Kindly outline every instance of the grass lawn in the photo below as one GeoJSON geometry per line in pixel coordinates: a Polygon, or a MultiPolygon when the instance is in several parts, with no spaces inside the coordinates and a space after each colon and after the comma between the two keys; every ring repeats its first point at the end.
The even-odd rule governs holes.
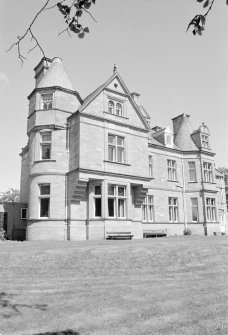
{"type": "Polygon", "coordinates": [[[0,242],[0,335],[66,334],[83,335],[154,335],[158,334],[187,335],[209,335],[228,334],[228,236],[206,237],[187,236],[125,241],[48,242],[0,242]]]}

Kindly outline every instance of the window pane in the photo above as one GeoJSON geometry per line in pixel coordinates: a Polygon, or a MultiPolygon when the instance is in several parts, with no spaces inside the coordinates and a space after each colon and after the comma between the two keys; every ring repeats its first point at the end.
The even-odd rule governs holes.
{"type": "Polygon", "coordinates": [[[154,220],[153,206],[151,205],[148,206],[149,212],[149,219],[148,217],[149,221],[153,222],[154,220]]]}
{"type": "Polygon", "coordinates": [[[124,196],[125,194],[125,187],[120,187],[119,185],[118,190],[118,195],[120,196],[124,196]]]}
{"type": "Polygon", "coordinates": [[[50,146],[50,144],[46,144],[44,145],[43,143],[42,148],[42,159],[50,159],[51,144],[50,146]]]}
{"type": "Polygon", "coordinates": [[[119,163],[123,163],[123,148],[119,148],[118,146],[117,151],[117,162],[119,163]]]}
{"type": "Polygon", "coordinates": [[[194,170],[190,170],[189,173],[189,177],[190,181],[196,181],[196,171],[194,170]]]}
{"type": "Polygon", "coordinates": [[[119,146],[123,146],[124,142],[124,139],[121,137],[117,137],[117,145],[119,146]]]}
{"type": "Polygon", "coordinates": [[[51,141],[51,133],[44,133],[46,134],[41,134],[42,138],[43,143],[44,142],[47,141],[51,141]]]}
{"type": "Polygon", "coordinates": [[[48,184],[44,185],[40,185],[40,195],[50,195],[50,185],[46,185],[48,184]]]}
{"type": "Polygon", "coordinates": [[[172,222],[173,220],[173,210],[172,212],[173,208],[171,207],[169,207],[169,221],[172,222]]]}
{"type": "Polygon", "coordinates": [[[115,136],[113,135],[108,135],[108,143],[113,144],[115,144],[115,136]]]}
{"type": "Polygon", "coordinates": [[[48,198],[41,198],[40,201],[40,217],[49,217],[49,203],[50,199],[48,198]]]}
{"type": "Polygon", "coordinates": [[[153,196],[148,196],[148,202],[149,204],[153,204],[153,196]]]}
{"type": "Polygon", "coordinates": [[[108,185],[108,195],[114,195],[115,193],[115,185],[108,185]]]}
{"type": "Polygon", "coordinates": [[[95,198],[95,217],[101,217],[101,198],[95,198]]]}
{"type": "Polygon", "coordinates": [[[113,162],[114,160],[115,162],[115,147],[109,146],[108,149],[108,160],[113,162]]]}
{"type": "Polygon", "coordinates": [[[95,195],[101,195],[101,185],[96,185],[95,188],[95,195]]]}
{"type": "Polygon", "coordinates": [[[51,93],[49,94],[42,94],[42,108],[44,109],[48,109],[52,108],[53,94],[51,93]]]}
{"type": "Polygon", "coordinates": [[[178,208],[176,207],[174,207],[174,221],[177,222],[178,220],[178,208]]]}
{"type": "Polygon", "coordinates": [[[145,205],[142,206],[143,216],[143,221],[147,221],[147,206],[145,205]]]}
{"type": "Polygon", "coordinates": [[[108,105],[108,109],[109,113],[113,114],[114,109],[114,105],[113,101],[109,101],[108,105]]]}
{"type": "Polygon", "coordinates": [[[118,217],[124,217],[125,215],[125,211],[124,206],[125,200],[123,199],[118,199],[118,217]]]}
{"type": "Polygon", "coordinates": [[[196,207],[192,207],[192,221],[197,222],[198,222],[198,208],[196,207]]]}
{"type": "Polygon", "coordinates": [[[110,217],[114,217],[114,212],[115,214],[114,209],[114,202],[115,200],[111,198],[108,198],[108,216],[110,217]]]}
{"type": "Polygon", "coordinates": [[[188,162],[189,166],[189,169],[195,169],[195,162],[188,162]]]}

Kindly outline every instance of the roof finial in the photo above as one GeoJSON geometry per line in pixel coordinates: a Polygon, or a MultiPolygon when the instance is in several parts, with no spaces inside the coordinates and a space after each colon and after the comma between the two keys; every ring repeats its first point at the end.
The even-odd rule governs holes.
{"type": "Polygon", "coordinates": [[[113,73],[116,73],[117,71],[116,63],[115,65],[114,63],[113,73]]]}

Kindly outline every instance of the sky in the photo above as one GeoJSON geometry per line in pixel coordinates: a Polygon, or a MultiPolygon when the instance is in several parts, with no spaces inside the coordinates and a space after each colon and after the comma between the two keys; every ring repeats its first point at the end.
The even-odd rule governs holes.
{"type": "MultiPolygon", "coordinates": [[[[69,37],[67,33],[57,36],[65,27],[62,16],[56,9],[47,11],[34,24],[33,30],[40,42],[48,58],[61,57],[67,72],[76,90],[84,98],[112,75],[115,63],[119,73],[130,91],[140,93],[140,101],[151,116],[151,126],[164,126],[171,125],[171,118],[183,113],[190,114],[192,126],[196,130],[203,121],[210,129],[210,140],[212,151],[216,153],[215,161],[217,166],[228,166],[228,20],[228,7],[223,0],[216,0],[212,11],[208,16],[205,33],[201,37],[195,36],[190,32],[186,34],[186,28],[189,22],[196,14],[203,13],[202,5],[195,0],[98,0],[91,10],[97,22],[93,21],[89,15],[82,17],[82,23],[90,28],[90,33],[82,40],[73,35],[69,37]]],[[[28,111],[28,96],[34,88],[34,68],[43,56],[37,49],[27,55],[27,51],[33,46],[28,38],[22,45],[22,50],[27,59],[21,67],[16,48],[6,52],[10,45],[17,40],[17,36],[21,36],[45,1],[41,0],[30,0],[10,1],[0,0],[0,130],[0,192],[6,191],[9,187],[20,188],[20,151],[27,143],[27,136],[26,132],[28,111]]],[[[51,0],[51,4],[56,2],[51,0]]]]}

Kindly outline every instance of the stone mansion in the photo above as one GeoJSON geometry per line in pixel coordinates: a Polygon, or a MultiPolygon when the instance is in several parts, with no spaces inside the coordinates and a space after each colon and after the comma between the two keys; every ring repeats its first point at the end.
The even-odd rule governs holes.
{"type": "Polygon", "coordinates": [[[27,129],[28,143],[22,150],[20,201],[27,205],[27,210],[23,212],[26,219],[26,240],[76,240],[105,239],[110,233],[131,234],[136,239],[163,232],[167,235],[183,235],[183,231],[191,230],[192,234],[208,235],[226,230],[226,211],[224,181],[223,176],[215,167],[214,160],[215,153],[211,149],[209,128],[203,123],[196,130],[192,129],[189,115],[183,114],[172,118],[172,126],[164,128],[156,126],[143,106],[139,104],[139,94],[130,92],[115,67],[109,79],[84,99],[75,90],[64,68],[60,58],[49,59],[43,58],[35,69],[35,87],[28,97],[29,107],[27,129]]]}

